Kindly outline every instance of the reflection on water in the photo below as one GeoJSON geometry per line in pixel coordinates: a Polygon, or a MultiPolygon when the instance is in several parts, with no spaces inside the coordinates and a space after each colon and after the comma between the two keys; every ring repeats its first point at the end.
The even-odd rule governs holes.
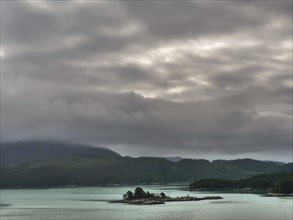
{"type": "MultiPolygon", "coordinates": [[[[1,220],[92,220],[107,219],[111,220],[130,219],[158,219],[162,220],[185,219],[274,219],[292,219],[292,198],[282,198],[264,197],[252,194],[243,194],[221,193],[220,196],[224,198],[223,200],[212,201],[212,200],[184,202],[174,202],[163,205],[143,206],[108,203],[109,200],[115,200],[120,199],[125,192],[129,190],[133,191],[135,187],[86,187],[84,188],[67,188],[32,190],[1,190],[1,220]]],[[[187,192],[182,190],[183,186],[172,186],[157,185],[153,186],[141,186],[147,191],[158,193],[163,191],[168,195],[174,197],[187,195],[200,197],[218,195],[220,193],[192,192],[187,192]]]]}
{"type": "Polygon", "coordinates": [[[245,203],[249,203],[251,202],[239,201],[211,201],[211,203],[225,204],[229,204],[242,203],[242,204],[245,203]]]}

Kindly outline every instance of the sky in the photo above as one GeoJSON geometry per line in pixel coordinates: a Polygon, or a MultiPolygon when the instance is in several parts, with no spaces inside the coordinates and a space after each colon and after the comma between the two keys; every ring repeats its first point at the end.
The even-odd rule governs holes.
{"type": "Polygon", "coordinates": [[[43,140],[90,144],[94,146],[107,147],[123,155],[138,156],[180,156],[190,158],[221,159],[250,158],[291,162],[292,155],[292,1],[245,1],[109,1],[79,0],[71,1],[16,0],[1,2],[1,142],[32,140],[43,140]]]}

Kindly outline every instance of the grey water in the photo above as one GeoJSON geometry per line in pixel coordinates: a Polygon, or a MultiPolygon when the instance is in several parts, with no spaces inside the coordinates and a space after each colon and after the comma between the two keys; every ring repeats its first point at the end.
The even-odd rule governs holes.
{"type": "Polygon", "coordinates": [[[1,200],[1,220],[111,220],[130,220],[132,219],[151,220],[200,219],[256,219],[271,219],[275,220],[280,219],[292,219],[292,210],[293,202],[292,197],[264,197],[260,195],[252,194],[245,194],[206,192],[191,192],[182,190],[180,187],[161,185],[152,185],[148,186],[141,186],[144,190],[157,193],[163,192],[172,197],[189,195],[199,197],[218,195],[222,196],[224,200],[212,200],[181,202],[172,202],[161,205],[142,206],[125,204],[109,203],[110,200],[122,199],[122,194],[129,190],[133,191],[135,187],[92,187],[70,188],[32,189],[0,190],[1,200]]]}

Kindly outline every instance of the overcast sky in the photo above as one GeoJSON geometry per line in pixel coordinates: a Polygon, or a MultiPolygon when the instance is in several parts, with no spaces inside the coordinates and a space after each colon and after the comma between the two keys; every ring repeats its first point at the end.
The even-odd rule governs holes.
{"type": "Polygon", "coordinates": [[[265,160],[292,161],[292,1],[180,1],[109,1],[34,1],[1,1],[1,141],[38,140],[68,141],[108,147],[123,155],[140,156],[165,156],[178,155],[183,157],[212,159],[221,158],[241,158],[248,157],[265,160]]]}

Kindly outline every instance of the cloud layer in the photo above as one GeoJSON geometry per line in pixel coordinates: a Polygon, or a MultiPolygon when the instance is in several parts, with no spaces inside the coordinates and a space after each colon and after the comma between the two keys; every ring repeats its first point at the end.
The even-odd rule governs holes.
{"type": "Polygon", "coordinates": [[[1,1],[1,141],[9,141],[33,139],[69,141],[109,146],[121,153],[133,155],[165,155],[169,152],[192,157],[215,154],[228,155],[252,154],[277,155],[289,161],[292,150],[292,1],[210,1],[206,2],[194,1],[175,2],[171,1],[113,1],[109,2],[93,1],[72,1],[68,2],[42,1],[1,1]]]}

